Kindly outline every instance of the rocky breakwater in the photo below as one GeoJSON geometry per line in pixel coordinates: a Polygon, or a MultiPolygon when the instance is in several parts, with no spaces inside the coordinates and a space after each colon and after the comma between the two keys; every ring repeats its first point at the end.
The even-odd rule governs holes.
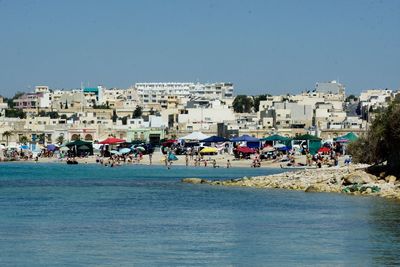
{"type": "Polygon", "coordinates": [[[204,184],[224,186],[241,186],[263,188],[275,188],[295,190],[301,190],[307,192],[326,192],[343,193],[357,195],[373,195],[391,198],[400,199],[400,182],[394,175],[386,176],[382,175],[378,177],[370,174],[361,169],[342,167],[343,168],[308,169],[297,171],[286,172],[274,175],[251,177],[244,177],[239,179],[223,180],[209,180],[197,178],[184,178],[182,182],[194,184],[204,184]]]}

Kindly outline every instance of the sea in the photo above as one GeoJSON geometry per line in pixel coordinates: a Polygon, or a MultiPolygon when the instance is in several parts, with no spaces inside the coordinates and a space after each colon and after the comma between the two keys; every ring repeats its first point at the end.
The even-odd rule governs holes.
{"type": "Polygon", "coordinates": [[[400,202],[383,198],[329,193],[306,193],[298,191],[186,184],[181,182],[181,178],[192,177],[215,179],[226,179],[278,173],[280,169],[224,168],[214,168],[174,166],[170,169],[160,166],[131,165],[111,168],[93,164],[79,165],[32,163],[0,163],[0,266],[328,266],[400,266],[400,202]]]}

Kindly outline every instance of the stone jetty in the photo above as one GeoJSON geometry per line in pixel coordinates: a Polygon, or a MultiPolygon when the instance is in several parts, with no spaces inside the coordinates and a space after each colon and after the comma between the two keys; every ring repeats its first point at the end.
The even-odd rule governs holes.
{"type": "Polygon", "coordinates": [[[307,169],[296,171],[291,171],[273,175],[252,177],[244,177],[239,179],[223,180],[211,180],[196,178],[184,178],[182,182],[194,184],[204,184],[220,186],[239,186],[263,188],[275,188],[295,190],[299,190],[307,192],[324,192],[343,193],[357,195],[374,195],[389,198],[400,199],[400,181],[396,177],[391,175],[387,176],[382,175],[378,177],[368,173],[358,166],[352,167],[331,168],[311,169],[307,169]]]}

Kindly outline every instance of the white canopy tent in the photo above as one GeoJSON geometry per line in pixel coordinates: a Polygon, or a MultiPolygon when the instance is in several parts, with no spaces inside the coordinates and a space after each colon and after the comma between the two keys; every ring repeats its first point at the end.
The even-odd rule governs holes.
{"type": "Polygon", "coordinates": [[[182,137],[178,139],[185,140],[195,140],[200,141],[204,139],[211,137],[207,135],[206,135],[201,132],[192,132],[192,133],[183,137],[182,137]]]}

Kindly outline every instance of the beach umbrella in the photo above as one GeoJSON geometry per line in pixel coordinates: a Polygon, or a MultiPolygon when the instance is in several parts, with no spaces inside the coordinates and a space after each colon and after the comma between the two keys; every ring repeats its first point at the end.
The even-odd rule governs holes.
{"type": "Polygon", "coordinates": [[[169,140],[167,140],[161,144],[163,145],[161,146],[170,146],[178,141],[176,140],[171,140],[173,139],[169,140]]]}
{"type": "Polygon", "coordinates": [[[200,152],[201,153],[216,153],[218,152],[217,148],[213,147],[207,147],[203,148],[200,152]]]}
{"type": "Polygon", "coordinates": [[[330,148],[326,147],[322,147],[317,151],[320,153],[326,153],[330,152],[330,148]]]}
{"type": "Polygon", "coordinates": [[[268,147],[265,147],[261,150],[264,152],[270,152],[275,151],[275,148],[271,146],[266,146],[268,147]]]}
{"type": "Polygon", "coordinates": [[[139,146],[137,147],[131,147],[134,149],[138,151],[142,151],[142,152],[146,150],[144,147],[139,146]]]}
{"type": "Polygon", "coordinates": [[[124,154],[130,153],[131,151],[131,149],[129,148],[123,148],[119,150],[119,153],[124,154]]]}
{"type": "Polygon", "coordinates": [[[254,154],[255,152],[254,150],[248,147],[239,147],[237,150],[237,152],[245,154],[254,154]]]}
{"type": "Polygon", "coordinates": [[[120,155],[121,153],[116,150],[112,150],[111,149],[110,154],[120,155]]]}
{"type": "Polygon", "coordinates": [[[22,145],[21,144],[20,149],[27,150],[29,149],[29,146],[27,145],[22,145]]]}
{"type": "Polygon", "coordinates": [[[113,137],[110,137],[98,143],[99,144],[116,144],[123,143],[126,141],[123,139],[121,139],[113,137]]]}
{"type": "Polygon", "coordinates": [[[70,150],[69,149],[69,148],[65,146],[63,147],[62,147],[58,150],[63,151],[65,152],[70,150]]]}

